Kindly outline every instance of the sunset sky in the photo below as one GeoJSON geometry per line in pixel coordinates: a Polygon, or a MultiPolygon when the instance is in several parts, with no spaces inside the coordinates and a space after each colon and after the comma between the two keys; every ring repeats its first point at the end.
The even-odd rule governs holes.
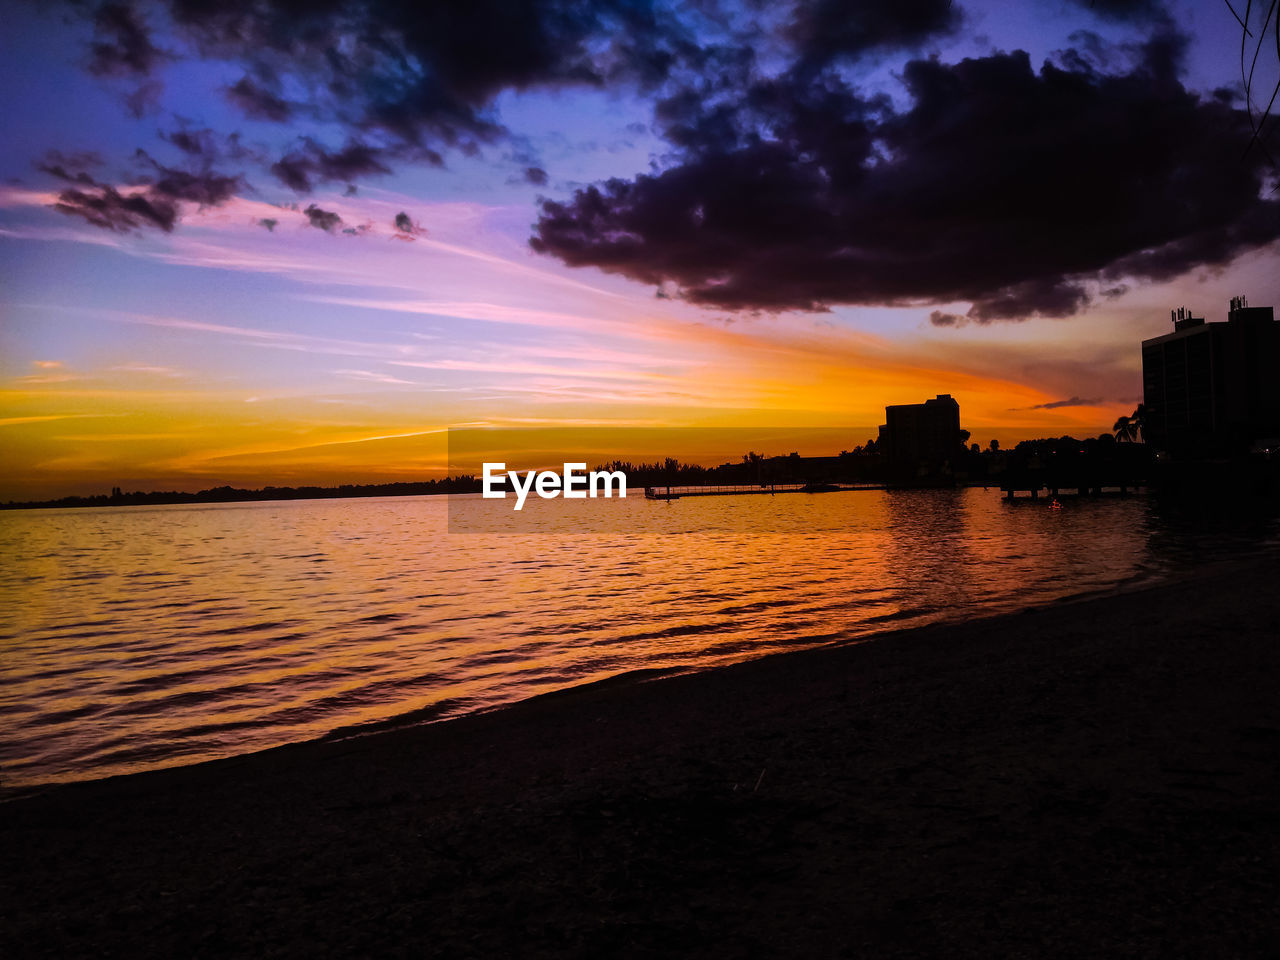
{"type": "MultiPolygon", "coordinates": [[[[411,480],[443,472],[446,428],[460,425],[777,426],[849,428],[848,449],[872,436],[886,406],[952,393],[975,442],[1100,433],[1141,400],[1139,340],[1167,332],[1173,306],[1220,321],[1232,295],[1280,307],[1280,208],[1269,123],[1254,146],[1241,80],[1241,28],[1223,0],[1162,4],[1155,0],[920,0],[725,2],[719,0],[417,4],[396,0],[198,0],[49,4],[6,1],[0,44],[0,500],[137,489],[411,480]]],[[[1254,73],[1255,117],[1276,86],[1276,52],[1263,48],[1254,73]]]]}

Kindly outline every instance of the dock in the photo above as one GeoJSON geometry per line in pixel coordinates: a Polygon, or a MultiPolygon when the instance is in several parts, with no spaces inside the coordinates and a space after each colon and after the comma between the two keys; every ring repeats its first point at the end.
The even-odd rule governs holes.
{"type": "Polygon", "coordinates": [[[1146,485],[1133,481],[1114,481],[1104,482],[1092,481],[1085,483],[1075,482],[1035,481],[1021,480],[1023,481],[1005,481],[999,485],[1007,500],[1012,500],[1023,494],[1033,500],[1039,499],[1041,492],[1054,499],[1065,496],[1075,497],[1126,496],[1144,489],[1146,485]]]}
{"type": "Polygon", "coordinates": [[[882,490],[887,488],[885,484],[787,483],[773,484],[754,484],[687,486],[645,486],[645,498],[651,500],[673,500],[694,497],[759,495],[769,495],[791,493],[822,493],[858,490],[882,490]]]}
{"type": "MultiPolygon", "coordinates": [[[[816,493],[883,490],[932,489],[941,487],[880,483],[781,483],[695,486],[645,486],[644,496],[647,500],[668,501],[694,497],[771,495],[793,493],[816,493]]],[[[1024,499],[1038,500],[1042,494],[1052,499],[1063,497],[1078,497],[1127,496],[1145,491],[1147,484],[1130,480],[1082,481],[1018,479],[1002,481],[975,481],[961,486],[998,486],[1007,500],[1024,499]]]]}

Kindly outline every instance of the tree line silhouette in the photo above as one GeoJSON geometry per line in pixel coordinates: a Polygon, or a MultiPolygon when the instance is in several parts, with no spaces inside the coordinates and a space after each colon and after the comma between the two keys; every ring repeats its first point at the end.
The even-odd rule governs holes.
{"type": "Polygon", "coordinates": [[[110,495],[70,496],[52,500],[19,502],[11,501],[0,505],[0,509],[13,509],[47,507],[105,507],[112,506],[269,501],[281,500],[411,496],[480,492],[481,483],[475,476],[465,475],[424,481],[371,484],[346,484],[330,487],[314,486],[286,487],[268,486],[257,489],[242,489],[225,485],[193,493],[176,491],[126,492],[116,486],[110,495]]]}
{"type": "MultiPolygon", "coordinates": [[[[1121,473],[1139,480],[1154,461],[1154,454],[1142,440],[1146,409],[1140,404],[1132,415],[1117,419],[1113,432],[1082,440],[1069,436],[1020,441],[1012,450],[1003,449],[993,438],[985,449],[977,443],[969,444],[970,432],[962,429],[949,469],[951,482],[977,484],[997,481],[1008,474],[1040,471],[1121,473]]],[[[709,467],[668,457],[650,462],[615,459],[592,469],[624,472],[629,487],[770,484],[822,482],[883,483],[894,479],[876,437],[834,456],[804,457],[797,452],[772,456],[756,451],[745,452],[740,460],[709,467]]],[[[481,481],[472,474],[421,481],[329,486],[269,486],[250,490],[225,485],[195,492],[167,491],[125,491],[115,486],[109,494],[66,497],[41,501],[8,501],[0,509],[87,507],[441,495],[482,492],[481,481]]]]}

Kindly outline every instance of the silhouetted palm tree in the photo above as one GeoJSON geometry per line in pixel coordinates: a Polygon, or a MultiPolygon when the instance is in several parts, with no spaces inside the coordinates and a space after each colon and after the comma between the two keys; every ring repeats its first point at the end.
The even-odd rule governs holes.
{"type": "Polygon", "coordinates": [[[1128,418],[1134,434],[1135,439],[1140,438],[1145,443],[1145,432],[1147,416],[1147,411],[1144,403],[1139,403],[1132,415],[1128,418]]]}
{"type": "Polygon", "coordinates": [[[1122,416],[1114,423],[1113,430],[1117,441],[1128,442],[1134,442],[1136,435],[1136,428],[1131,418],[1127,416],[1122,416]]]}

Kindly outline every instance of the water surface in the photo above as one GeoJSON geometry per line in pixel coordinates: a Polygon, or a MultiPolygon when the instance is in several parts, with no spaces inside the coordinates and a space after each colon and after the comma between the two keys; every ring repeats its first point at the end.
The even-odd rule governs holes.
{"type": "MultiPolygon", "coordinates": [[[[0,776],[5,787],[89,778],[198,761],[320,736],[334,729],[417,711],[418,718],[448,717],[639,668],[697,668],[934,621],[993,614],[1080,593],[1152,580],[1211,556],[1274,540],[1272,524],[1224,534],[1183,528],[1145,497],[1068,501],[1057,511],[1042,503],[1003,503],[995,490],[970,489],[682,500],[541,501],[550,529],[565,530],[563,510],[581,511],[583,534],[449,535],[444,497],[313,501],[0,512],[0,776]]],[[[454,510],[510,510],[509,504],[471,498],[454,510]]]]}

